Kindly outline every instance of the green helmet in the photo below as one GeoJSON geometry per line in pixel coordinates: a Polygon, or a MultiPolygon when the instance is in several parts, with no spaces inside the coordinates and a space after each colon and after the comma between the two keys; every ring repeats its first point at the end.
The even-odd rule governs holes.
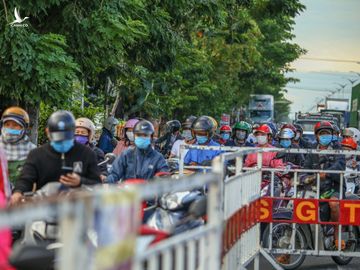
{"type": "Polygon", "coordinates": [[[243,130],[247,131],[248,134],[252,132],[252,128],[251,124],[248,123],[244,121],[239,121],[241,122],[238,122],[233,126],[233,130],[243,130]]]}

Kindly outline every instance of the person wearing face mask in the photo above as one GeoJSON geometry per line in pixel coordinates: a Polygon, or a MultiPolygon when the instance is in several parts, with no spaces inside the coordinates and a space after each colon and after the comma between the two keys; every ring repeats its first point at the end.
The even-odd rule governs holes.
{"type": "Polygon", "coordinates": [[[146,120],[140,120],[135,126],[133,131],[135,147],[133,148],[129,148],[116,158],[112,165],[112,168],[106,180],[109,183],[116,183],[119,181],[125,181],[128,179],[143,179],[148,180],[153,178],[158,172],[169,172],[168,166],[163,156],[152,147],[151,143],[154,133],[154,127],[152,123],[146,120]]]}
{"type": "Polygon", "coordinates": [[[337,146],[337,147],[341,147],[341,142],[340,131],[339,127],[335,124],[333,124],[334,131],[333,133],[332,144],[338,145],[337,146]]]}
{"type": "MultiPolygon", "coordinates": [[[[346,137],[348,138],[344,138],[341,142],[341,147],[343,150],[356,151],[358,146],[354,139],[350,137],[346,137]]],[[[350,154],[346,154],[345,156],[346,162],[346,166],[347,170],[349,168],[352,170],[358,170],[359,168],[358,162],[356,156],[350,154]]]]}
{"type": "Polygon", "coordinates": [[[115,137],[116,126],[118,125],[119,121],[112,116],[109,116],[106,120],[103,129],[102,128],[102,133],[99,139],[98,146],[105,154],[113,152],[113,151],[116,146],[118,142],[115,137]]]}
{"type": "MultiPolygon", "coordinates": [[[[180,157],[180,149],[181,145],[190,144],[194,144],[195,140],[193,136],[191,128],[193,123],[197,118],[198,117],[192,116],[191,116],[186,119],[184,123],[182,123],[182,132],[181,136],[185,139],[180,139],[176,141],[173,145],[172,150],[171,148],[170,158],[176,158],[180,157]]],[[[186,156],[188,149],[184,149],[184,156],[186,156]]]]}
{"type": "Polygon", "coordinates": [[[5,110],[1,118],[1,127],[0,146],[4,149],[8,162],[9,178],[13,186],[15,184],[20,174],[23,165],[27,157],[28,153],[37,147],[32,143],[27,135],[27,130],[30,124],[28,113],[20,107],[11,107],[5,110]]]}
{"type": "Polygon", "coordinates": [[[313,143],[309,141],[304,139],[303,136],[303,130],[302,126],[298,124],[294,124],[294,126],[296,129],[295,136],[293,140],[293,144],[296,145],[298,145],[300,149],[306,149],[313,148],[313,143]]]}
{"type": "Polygon", "coordinates": [[[155,141],[155,148],[161,153],[162,153],[165,158],[169,157],[173,145],[177,140],[181,140],[183,139],[181,136],[180,131],[181,125],[180,121],[176,120],[171,120],[166,123],[166,131],[164,135],[159,138],[155,141]]]}
{"type": "Polygon", "coordinates": [[[222,145],[226,145],[226,143],[230,141],[231,137],[231,134],[232,130],[230,126],[226,125],[225,125],[220,128],[220,138],[218,142],[222,145]]]}
{"type": "Polygon", "coordinates": [[[113,152],[114,154],[118,156],[123,152],[130,147],[134,147],[134,135],[133,130],[135,126],[139,121],[138,119],[131,119],[127,121],[124,127],[124,138],[119,141],[113,152]]]}
{"type": "Polygon", "coordinates": [[[226,146],[246,147],[251,147],[255,146],[254,144],[248,141],[248,136],[251,134],[252,130],[252,126],[248,123],[244,121],[240,121],[233,126],[233,133],[232,140],[228,141],[225,145],[226,146]]]}
{"type": "MultiPolygon", "coordinates": [[[[311,154],[307,154],[304,166],[305,169],[322,170],[328,170],[345,171],[345,155],[331,155],[311,154]]],[[[317,143],[314,148],[320,151],[325,150],[338,150],[342,148],[336,144],[332,144],[333,135],[334,129],[332,124],[327,121],[320,121],[314,127],[314,134],[315,134],[317,143]]],[[[340,199],[340,174],[334,174],[320,173],[320,197],[323,199],[340,199]]],[[[337,202],[329,202],[331,221],[337,222],[339,218],[339,207],[337,202]]],[[[338,226],[335,226],[335,232],[334,234],[336,240],[338,236],[338,226]]],[[[344,184],[343,189],[343,194],[345,194],[346,189],[344,184]]]]}
{"type": "MultiPolygon", "coordinates": [[[[294,130],[297,130],[295,129],[296,128],[292,129],[285,127],[287,128],[282,128],[278,137],[279,139],[279,148],[292,149],[298,149],[300,148],[296,145],[291,142],[294,139],[295,135],[294,130]]],[[[284,163],[288,163],[289,162],[295,165],[301,166],[304,162],[304,158],[303,154],[291,153],[286,153],[282,159],[284,163]]]]}
{"type": "MultiPolygon", "coordinates": [[[[210,117],[206,116],[202,116],[198,118],[194,122],[192,126],[192,132],[193,136],[196,140],[196,145],[205,146],[221,146],[212,139],[214,131],[214,125],[213,121],[210,117]]],[[[209,165],[213,158],[221,154],[221,150],[208,150],[194,149],[190,149],[186,155],[184,159],[184,164],[189,165],[209,165]]]]}
{"type": "MultiPolygon", "coordinates": [[[[104,152],[99,148],[95,146],[94,140],[95,130],[95,126],[93,122],[89,119],[87,118],[78,118],[75,123],[76,127],[75,132],[75,141],[79,143],[87,146],[91,148],[95,153],[97,158],[97,162],[98,164],[104,161],[105,157],[104,156],[104,152]]],[[[107,164],[103,164],[99,166],[99,167],[101,174],[101,178],[103,181],[106,177],[107,173],[107,164]]]]}
{"type": "MultiPolygon", "coordinates": [[[[264,148],[275,148],[269,142],[272,138],[272,132],[269,126],[265,124],[262,124],[254,129],[253,132],[256,138],[257,142],[256,148],[257,147],[264,148]]],[[[264,152],[262,155],[262,166],[264,167],[277,168],[281,168],[285,167],[283,162],[282,161],[282,160],[277,158],[277,153],[275,152],[264,152]]],[[[252,167],[257,166],[257,154],[255,153],[251,153],[246,157],[245,162],[245,167],[252,167]]]]}
{"type": "Polygon", "coordinates": [[[88,147],[75,141],[75,120],[71,112],[62,110],[52,114],[48,120],[46,132],[50,142],[45,144],[40,147],[35,149],[30,152],[25,162],[18,180],[15,185],[14,192],[11,198],[11,203],[16,204],[21,201],[23,193],[32,191],[35,185],[36,190],[40,189],[49,182],[59,182],[66,187],[73,188],[79,187],[82,185],[91,185],[101,183],[99,170],[95,153],[88,147]]]}

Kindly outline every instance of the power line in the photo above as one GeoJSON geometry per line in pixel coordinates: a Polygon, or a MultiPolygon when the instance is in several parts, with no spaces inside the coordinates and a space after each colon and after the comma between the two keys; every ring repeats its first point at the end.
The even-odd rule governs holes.
{"type": "Polygon", "coordinates": [[[299,60],[303,60],[318,61],[336,62],[353,63],[360,64],[360,60],[356,60],[342,59],[337,59],[325,58],[321,58],[305,57],[300,57],[299,60]]]}

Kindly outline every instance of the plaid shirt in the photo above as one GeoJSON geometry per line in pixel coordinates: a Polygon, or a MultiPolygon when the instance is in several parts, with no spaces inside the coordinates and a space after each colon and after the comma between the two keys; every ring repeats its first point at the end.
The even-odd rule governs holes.
{"type": "Polygon", "coordinates": [[[36,148],[36,146],[31,142],[30,141],[28,136],[26,136],[21,140],[18,142],[14,144],[8,143],[3,142],[1,135],[0,137],[0,147],[3,147],[4,150],[8,161],[18,161],[25,160],[27,157],[28,153],[32,150],[36,148]]]}

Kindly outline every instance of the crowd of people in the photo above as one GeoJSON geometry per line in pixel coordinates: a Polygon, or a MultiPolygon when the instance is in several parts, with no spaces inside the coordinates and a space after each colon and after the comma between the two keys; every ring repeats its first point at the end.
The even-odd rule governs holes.
{"type": "MultiPolygon", "coordinates": [[[[124,125],[121,138],[115,138],[115,132],[118,121],[112,116],[106,119],[100,138],[96,140],[94,123],[89,119],[84,117],[75,119],[71,112],[61,110],[53,113],[48,120],[46,131],[48,142],[38,147],[31,142],[28,135],[30,121],[28,113],[24,109],[17,107],[10,107],[2,114],[1,125],[0,148],[4,151],[7,161],[12,194],[10,200],[11,205],[20,204],[24,193],[41,189],[46,183],[58,181],[66,188],[75,188],[84,185],[92,185],[104,183],[112,184],[129,179],[152,179],[158,174],[169,172],[167,159],[180,158],[182,145],[274,148],[297,149],[316,149],[320,151],[333,149],[358,150],[357,139],[352,129],[347,128],[341,131],[335,124],[325,121],[320,121],[314,126],[315,142],[305,139],[301,126],[288,123],[279,124],[269,123],[253,124],[243,121],[219,127],[215,119],[209,116],[190,116],[182,123],[177,120],[168,121],[163,128],[164,132],[160,137],[155,132],[154,124],[144,119],[130,119],[124,125]],[[116,157],[109,171],[104,159],[106,153],[113,153],[116,157]]],[[[263,152],[262,167],[283,168],[290,163],[306,169],[331,170],[345,170],[346,166],[358,169],[357,157],[350,155],[331,155],[292,153],[286,153],[280,157],[274,152],[263,152]]],[[[219,149],[190,149],[183,151],[184,164],[203,166],[207,165],[223,151],[219,149]]],[[[340,178],[339,174],[330,174],[320,173],[321,184],[320,191],[322,198],[339,199],[340,178]]],[[[245,167],[257,166],[257,154],[249,154],[245,159],[245,167]]],[[[331,210],[331,220],[338,220],[338,203],[329,203],[331,210]]]]}

